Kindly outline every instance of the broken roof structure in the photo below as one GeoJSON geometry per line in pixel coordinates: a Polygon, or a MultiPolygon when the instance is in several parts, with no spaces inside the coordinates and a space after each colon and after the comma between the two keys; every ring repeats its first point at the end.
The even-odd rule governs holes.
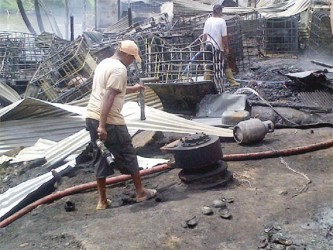
{"type": "MultiPolygon", "coordinates": [[[[136,95],[128,95],[122,111],[131,135],[143,130],[190,134],[203,133],[224,138],[233,138],[232,127],[210,126],[196,120],[185,119],[187,114],[193,115],[206,95],[222,96],[228,86],[220,62],[223,58],[216,58],[222,55],[213,49],[213,59],[207,57],[202,34],[204,22],[211,13],[213,1],[173,0],[172,21],[166,13],[158,13],[145,20],[131,25],[127,16],[122,18],[116,23],[99,31],[88,32],[73,41],[67,41],[50,34],[36,35],[0,33],[0,102],[2,106],[0,110],[0,164],[19,164],[33,162],[43,174],[0,196],[0,218],[9,214],[30,192],[40,188],[45,183],[55,184],[55,176],[49,171],[55,168],[60,174],[64,169],[76,167],[74,160],[85,148],[89,142],[89,135],[85,128],[85,109],[91,90],[93,72],[98,62],[112,54],[118,41],[125,38],[135,40],[139,45],[143,62],[136,68],[130,67],[128,71],[129,85],[137,82],[141,76],[158,78],[160,82],[146,84],[146,120],[140,120],[140,111],[136,95]],[[16,149],[21,151],[17,154],[11,154],[16,149]],[[11,195],[23,189],[17,196],[11,195]],[[206,65],[211,65],[213,70],[209,69],[206,65]]],[[[278,3],[263,0],[258,2],[256,7],[225,7],[223,11],[227,23],[230,40],[230,46],[235,55],[234,66],[235,71],[251,67],[255,58],[280,55],[290,57],[297,55],[300,47],[300,41],[307,45],[312,41],[313,50],[321,49],[333,36],[327,36],[327,30],[321,29],[319,24],[330,14],[326,11],[311,9],[311,29],[306,29],[306,35],[302,35],[299,31],[298,15],[309,9],[312,3],[308,0],[291,0],[278,3]]],[[[140,158],[141,168],[146,168],[168,161],[164,159],[153,160],[140,158]]],[[[270,81],[265,88],[272,93],[272,82],[276,88],[283,89],[288,87],[285,83],[270,81]]],[[[294,72],[283,74],[300,81],[305,73],[294,72]]],[[[325,105],[330,102],[331,94],[324,95],[320,92],[320,97],[325,105]]],[[[235,106],[247,106],[243,96],[240,100],[235,106]]],[[[283,91],[281,95],[284,102],[288,104],[289,100],[283,91]]],[[[319,109],[322,103],[318,104],[312,110],[319,109]]],[[[217,119],[221,120],[221,114],[216,112],[217,119]]],[[[254,85],[266,86],[258,81],[254,85]]],[[[201,104],[209,110],[209,105],[201,104]]],[[[303,104],[302,108],[310,108],[303,104]]],[[[312,99],[308,95],[305,99],[312,99]]]]}

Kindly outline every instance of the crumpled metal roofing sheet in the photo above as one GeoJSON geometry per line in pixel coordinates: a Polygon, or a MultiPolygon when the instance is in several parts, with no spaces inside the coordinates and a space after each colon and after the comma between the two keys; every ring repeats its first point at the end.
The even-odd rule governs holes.
{"type": "Polygon", "coordinates": [[[49,116],[71,115],[75,114],[84,115],[85,107],[80,107],[66,104],[54,103],[49,102],[29,97],[16,102],[1,109],[0,110],[0,121],[15,120],[19,120],[29,118],[33,118],[49,116]]]}
{"type": "Polygon", "coordinates": [[[13,156],[10,162],[10,164],[22,162],[29,161],[37,159],[44,158],[47,149],[56,144],[56,142],[49,140],[44,139],[40,138],[33,146],[24,148],[14,157],[13,156]]]}
{"type": "Polygon", "coordinates": [[[11,103],[15,102],[21,99],[20,95],[13,89],[5,83],[0,80],[0,100],[2,99],[7,101],[11,103]]]}
{"type": "MultiPolygon", "coordinates": [[[[211,4],[208,4],[204,3],[205,1],[183,0],[174,0],[173,3],[173,11],[174,17],[194,16],[212,13],[213,6],[215,1],[211,1],[211,4]]],[[[228,14],[244,14],[251,13],[255,11],[253,8],[243,7],[224,7],[223,9],[223,13],[228,14]]]]}
{"type": "Polygon", "coordinates": [[[176,115],[152,108],[148,106],[145,107],[146,115],[146,120],[140,120],[140,108],[137,103],[131,102],[126,102],[122,112],[125,118],[127,125],[132,129],[143,130],[147,130],[167,132],[186,133],[193,134],[199,132],[203,132],[210,135],[216,135],[222,137],[233,137],[233,133],[231,129],[227,129],[209,126],[190,120],[185,119],[176,115]]]}
{"type": "MultiPolygon", "coordinates": [[[[20,146],[31,146],[40,138],[58,141],[72,135],[80,130],[85,128],[84,112],[85,108],[68,105],[50,103],[33,99],[27,102],[19,101],[13,104],[11,110],[7,109],[5,113],[7,115],[6,122],[0,122],[0,154],[13,148],[20,146]],[[21,119],[22,117],[26,118],[27,114],[20,105],[22,105],[30,110],[34,111],[38,114],[42,113],[46,110],[54,110],[55,113],[67,115],[59,117],[45,117],[30,119],[21,119]],[[68,116],[72,112],[80,115],[72,116],[68,116]]],[[[202,132],[223,137],[233,137],[232,130],[213,127],[179,117],[175,115],[147,106],[145,107],[147,120],[142,121],[140,118],[140,106],[134,102],[126,102],[122,112],[123,113],[130,132],[132,134],[139,130],[146,130],[170,132],[181,133],[191,133],[202,132]]],[[[69,145],[65,145],[58,151],[66,151],[69,145]]],[[[75,148],[78,149],[89,140],[84,140],[84,143],[75,148]]],[[[86,134],[82,132],[81,136],[86,138],[86,134]]],[[[71,140],[79,140],[82,138],[78,137],[71,140]]],[[[5,116],[0,116],[1,120],[5,116]]]]}
{"type": "Polygon", "coordinates": [[[129,26],[128,17],[126,16],[122,18],[117,22],[111,26],[105,29],[104,32],[105,33],[116,33],[121,32],[128,28],[129,26]]]}
{"type": "Polygon", "coordinates": [[[21,146],[26,147],[34,145],[40,138],[46,139],[54,141],[58,141],[66,138],[85,128],[85,124],[84,120],[82,116],[70,116],[66,116],[56,117],[46,117],[31,119],[15,120],[0,122],[0,154],[8,150],[21,146]]]}
{"type": "MultiPolygon", "coordinates": [[[[295,15],[304,11],[310,6],[310,0],[291,0],[280,3],[274,4],[273,5],[272,1],[263,0],[258,3],[257,8],[243,7],[223,7],[223,13],[228,14],[237,14],[241,15],[244,14],[248,14],[257,11],[265,17],[267,18],[282,17],[287,17],[295,15]]],[[[175,17],[192,16],[200,15],[205,14],[212,13],[212,8],[213,4],[204,4],[203,1],[185,0],[173,0],[173,12],[175,17]]]]}
{"type": "Polygon", "coordinates": [[[310,5],[311,1],[309,0],[292,0],[281,3],[269,5],[267,7],[263,6],[263,7],[257,9],[259,13],[263,15],[266,19],[267,18],[288,17],[293,16],[302,12],[308,9],[310,5]]]}

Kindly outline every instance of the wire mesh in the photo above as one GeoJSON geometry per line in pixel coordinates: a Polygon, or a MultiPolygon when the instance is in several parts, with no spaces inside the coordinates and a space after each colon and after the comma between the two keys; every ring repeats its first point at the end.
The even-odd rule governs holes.
{"type": "Polygon", "coordinates": [[[188,16],[182,17],[178,17],[178,18],[173,20],[173,22],[171,30],[176,31],[187,32],[192,31],[196,29],[200,29],[202,32],[204,24],[206,20],[210,15],[208,14],[202,14],[204,15],[188,16]]]}
{"type": "Polygon", "coordinates": [[[327,10],[315,10],[312,14],[310,30],[309,47],[310,51],[317,53],[323,54],[329,52],[331,56],[333,54],[332,49],[333,51],[333,38],[331,28],[330,16],[330,12],[327,10]]]}
{"type": "Polygon", "coordinates": [[[266,19],[263,23],[264,38],[263,45],[265,54],[275,56],[273,55],[296,56],[298,53],[298,25],[296,17],[288,17],[286,18],[278,18],[266,19]]]}
{"type": "Polygon", "coordinates": [[[45,32],[36,36],[31,34],[18,32],[0,32],[0,79],[1,79],[12,87],[21,94],[25,91],[27,84],[32,78],[39,66],[51,51],[55,51],[69,41],[67,41],[62,39],[53,34],[45,32]]]}
{"type": "Polygon", "coordinates": [[[243,60],[241,65],[243,70],[251,65],[254,60],[254,58],[264,56],[262,51],[264,42],[264,33],[262,29],[263,25],[262,24],[263,20],[257,13],[253,13],[246,15],[242,16],[241,25],[240,23],[241,29],[241,38],[243,45],[243,60]]]}
{"type": "MultiPolygon", "coordinates": [[[[143,66],[143,72],[146,77],[158,77],[162,83],[186,83],[190,84],[195,82],[204,81],[209,81],[213,82],[218,93],[223,93],[223,62],[224,60],[223,53],[212,46],[211,51],[207,49],[206,44],[203,40],[203,34],[190,44],[184,47],[183,44],[171,43],[172,39],[170,38],[168,42],[163,38],[156,36],[148,36],[137,39],[139,44],[144,45],[143,52],[143,56],[145,63],[143,66]]],[[[179,36],[177,35],[174,39],[178,40],[179,36]]]]}
{"type": "Polygon", "coordinates": [[[56,51],[48,56],[38,68],[28,86],[25,95],[48,101],[55,102],[66,103],[83,97],[89,93],[91,89],[91,78],[96,65],[95,59],[90,55],[88,46],[82,37],[80,37],[63,48],[56,51]]]}
{"type": "Polygon", "coordinates": [[[47,56],[50,50],[50,45],[44,43],[40,41],[40,36],[36,36],[31,34],[18,32],[0,32],[0,78],[7,82],[14,80],[22,81],[24,80],[29,81],[35,72],[39,65],[47,56]]]}

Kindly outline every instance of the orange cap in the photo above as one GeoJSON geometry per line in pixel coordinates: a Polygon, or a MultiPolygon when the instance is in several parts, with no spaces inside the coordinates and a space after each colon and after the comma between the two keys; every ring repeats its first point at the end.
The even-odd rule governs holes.
{"type": "Polygon", "coordinates": [[[123,52],[130,55],[134,56],[136,61],[139,62],[141,62],[142,61],[139,55],[139,51],[138,47],[134,41],[130,40],[124,40],[119,43],[118,49],[123,52]]]}

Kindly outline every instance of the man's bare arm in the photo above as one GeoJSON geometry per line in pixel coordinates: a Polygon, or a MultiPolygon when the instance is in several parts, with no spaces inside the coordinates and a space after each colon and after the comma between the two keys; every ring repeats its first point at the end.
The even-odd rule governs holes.
{"type": "Polygon", "coordinates": [[[228,36],[222,36],[222,41],[224,53],[227,55],[229,54],[229,49],[228,40],[228,36]]]}
{"type": "Polygon", "coordinates": [[[118,93],[116,90],[112,89],[108,89],[105,93],[102,98],[101,106],[101,110],[99,126],[97,130],[99,136],[101,140],[105,140],[107,135],[106,128],[105,130],[106,126],[107,117],[112,106],[114,101],[115,97],[118,93]]]}

